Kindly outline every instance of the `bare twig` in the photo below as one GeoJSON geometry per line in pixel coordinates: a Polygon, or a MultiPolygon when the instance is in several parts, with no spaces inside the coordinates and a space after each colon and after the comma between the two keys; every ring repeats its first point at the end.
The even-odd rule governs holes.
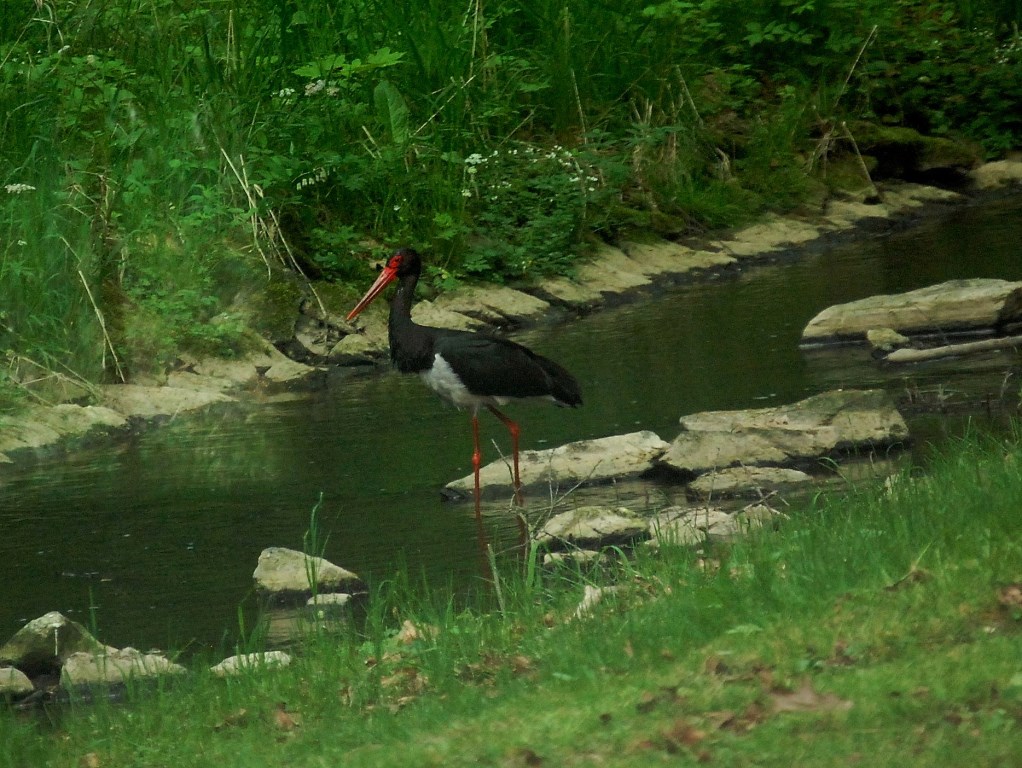
{"type": "MultiPolygon", "coordinates": [[[[125,384],[126,378],[121,367],[120,362],[113,344],[107,330],[104,316],[96,302],[84,274],[80,268],[77,271],[93,309],[99,322],[106,347],[110,352],[118,378],[125,384]]],[[[64,240],[69,249],[72,247],[64,240]]],[[[103,364],[105,368],[105,351],[104,356],[103,364]]]]}

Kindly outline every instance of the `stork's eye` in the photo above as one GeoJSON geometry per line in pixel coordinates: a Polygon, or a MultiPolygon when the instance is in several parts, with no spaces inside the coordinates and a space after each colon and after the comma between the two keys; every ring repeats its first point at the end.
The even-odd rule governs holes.
{"type": "Polygon", "coordinates": [[[393,255],[387,264],[388,268],[396,270],[401,266],[402,260],[402,255],[393,255]]]}

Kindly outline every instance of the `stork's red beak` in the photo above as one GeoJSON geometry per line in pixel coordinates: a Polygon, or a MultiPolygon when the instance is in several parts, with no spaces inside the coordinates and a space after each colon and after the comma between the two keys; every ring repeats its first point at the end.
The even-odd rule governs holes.
{"type": "Polygon", "coordinates": [[[397,268],[388,265],[383,268],[375,281],[352,311],[347,315],[347,321],[351,321],[375,299],[397,276],[397,268]]]}

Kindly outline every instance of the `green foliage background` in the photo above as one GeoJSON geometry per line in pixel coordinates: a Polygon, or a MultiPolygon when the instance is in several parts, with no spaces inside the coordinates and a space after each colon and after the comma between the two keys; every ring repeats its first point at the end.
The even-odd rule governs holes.
{"type": "Polygon", "coordinates": [[[384,244],[414,243],[432,252],[432,281],[441,286],[468,277],[504,281],[569,271],[592,233],[611,238],[624,227],[653,227],[669,234],[736,223],[765,209],[795,206],[812,187],[813,150],[841,120],[862,119],[977,142],[989,156],[1019,146],[1022,133],[1022,8],[1017,0],[924,2],[911,0],[733,0],[476,2],[365,0],[307,3],[284,0],[114,0],[56,3],[13,0],[4,4],[0,38],[0,345],[7,354],[9,376],[27,359],[91,382],[162,369],[183,348],[230,354],[242,345],[244,323],[231,304],[239,292],[295,273],[347,282],[367,277],[366,257],[384,244]]]}

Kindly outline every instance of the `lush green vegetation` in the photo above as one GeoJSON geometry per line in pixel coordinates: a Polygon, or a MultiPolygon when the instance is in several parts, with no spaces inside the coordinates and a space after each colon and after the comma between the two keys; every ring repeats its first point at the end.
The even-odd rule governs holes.
{"type": "Polygon", "coordinates": [[[4,378],[31,367],[90,382],[161,370],[183,347],[229,354],[244,342],[236,297],[297,273],[343,281],[366,276],[365,256],[382,244],[415,243],[432,251],[434,283],[442,286],[464,277],[509,280],[569,271],[587,237],[639,226],[671,233],[737,223],[764,209],[792,207],[823,179],[828,159],[851,150],[843,120],[863,119],[976,141],[991,155],[1021,144],[1022,61],[1016,0],[805,0],[662,2],[400,3],[383,0],[300,4],[291,0],[115,0],[61,3],[5,3],[0,43],[0,344],[7,355],[4,378]]]}
{"type": "Polygon", "coordinates": [[[1018,500],[1022,494],[1022,453],[1017,438],[1008,441],[970,438],[933,462],[931,474],[818,499],[792,514],[778,529],[698,552],[667,546],[657,556],[641,549],[615,569],[585,575],[567,570],[530,580],[517,569],[504,567],[500,605],[454,606],[443,591],[430,598],[400,585],[384,584],[374,591],[364,632],[312,634],[291,668],[221,680],[202,672],[159,690],[129,691],[127,701],[112,704],[101,696],[45,718],[0,711],[0,766],[202,766],[613,765],[688,764],[838,766],[861,762],[874,766],[1008,765],[1016,759],[1022,724],[1022,542],[1018,535],[1018,500]],[[616,586],[580,620],[575,614],[585,586],[616,586]]]}

